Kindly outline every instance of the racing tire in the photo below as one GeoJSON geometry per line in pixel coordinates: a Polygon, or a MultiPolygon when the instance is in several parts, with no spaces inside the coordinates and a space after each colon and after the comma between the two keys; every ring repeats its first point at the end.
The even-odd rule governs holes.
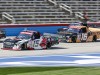
{"type": "Polygon", "coordinates": [[[97,35],[93,36],[93,40],[91,41],[96,42],[97,40],[97,36],[95,36],[97,35]]]}
{"type": "Polygon", "coordinates": [[[26,44],[22,44],[20,50],[27,50],[27,44],[25,43],[26,44]]]}
{"type": "Polygon", "coordinates": [[[51,47],[51,43],[49,41],[46,46],[46,49],[49,49],[51,47]]]}
{"type": "Polygon", "coordinates": [[[72,37],[71,39],[73,43],[76,43],[76,37],[72,37]]]}

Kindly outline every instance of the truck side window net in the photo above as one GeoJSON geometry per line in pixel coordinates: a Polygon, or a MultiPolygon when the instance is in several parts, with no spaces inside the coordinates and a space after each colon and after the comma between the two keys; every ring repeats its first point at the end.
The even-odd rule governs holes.
{"type": "Polygon", "coordinates": [[[82,33],[86,33],[87,32],[86,28],[82,28],[82,33]]]}

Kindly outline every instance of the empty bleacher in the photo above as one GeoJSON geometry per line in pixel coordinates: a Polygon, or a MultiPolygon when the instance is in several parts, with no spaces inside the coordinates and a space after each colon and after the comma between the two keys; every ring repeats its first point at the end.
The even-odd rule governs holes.
{"type": "MultiPolygon", "coordinates": [[[[65,13],[63,10],[58,8],[51,4],[46,0],[0,0],[0,14],[3,14],[1,13],[6,12],[14,17],[17,24],[26,24],[31,23],[29,24],[36,23],[34,24],[41,23],[69,23],[77,20],[75,18],[70,16],[69,13],[65,13]]],[[[60,4],[61,3],[63,3],[71,7],[74,12],[83,12],[85,8],[88,14],[89,18],[93,19],[100,20],[100,0],[52,0],[60,4]]]]}

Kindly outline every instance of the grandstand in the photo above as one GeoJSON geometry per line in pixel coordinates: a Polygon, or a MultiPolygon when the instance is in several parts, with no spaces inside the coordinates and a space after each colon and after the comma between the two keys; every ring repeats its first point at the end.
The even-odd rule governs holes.
{"type": "MultiPolygon", "coordinates": [[[[48,0],[0,0],[0,23],[10,23],[25,24],[31,24],[35,23],[33,24],[46,23],[68,23],[76,21],[76,18],[71,16],[69,13],[65,12],[61,9],[56,6],[53,6],[55,5],[49,3],[48,0]],[[10,20],[12,20],[15,22],[10,21],[12,22],[10,22],[5,19],[9,19],[10,18],[3,16],[3,13],[7,13],[6,16],[7,14],[11,16],[10,20]]],[[[72,8],[70,9],[75,12],[83,12],[85,8],[87,12],[89,18],[97,20],[97,21],[100,20],[100,0],[51,0],[59,4],[61,4],[62,3],[67,5],[72,8]]]]}

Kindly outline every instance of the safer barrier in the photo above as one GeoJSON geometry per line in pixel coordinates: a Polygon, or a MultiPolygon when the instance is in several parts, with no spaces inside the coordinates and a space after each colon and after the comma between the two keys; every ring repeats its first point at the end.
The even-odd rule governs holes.
{"type": "Polygon", "coordinates": [[[45,32],[50,33],[56,33],[58,28],[60,28],[68,26],[70,24],[1,24],[0,27],[1,28],[5,29],[7,37],[8,36],[15,36],[19,34],[19,32],[20,32],[25,29],[30,30],[38,31],[42,33],[41,34],[45,32]]]}
{"type": "MultiPolygon", "coordinates": [[[[65,23],[61,24],[1,24],[0,27],[1,28],[5,29],[7,37],[8,36],[15,36],[19,34],[19,32],[20,32],[25,29],[30,30],[38,31],[42,33],[46,32],[49,33],[56,33],[58,28],[61,28],[66,27],[70,24],[68,23],[65,24],[65,23]]],[[[89,22],[88,25],[94,27],[100,27],[100,22],[89,22]]]]}

